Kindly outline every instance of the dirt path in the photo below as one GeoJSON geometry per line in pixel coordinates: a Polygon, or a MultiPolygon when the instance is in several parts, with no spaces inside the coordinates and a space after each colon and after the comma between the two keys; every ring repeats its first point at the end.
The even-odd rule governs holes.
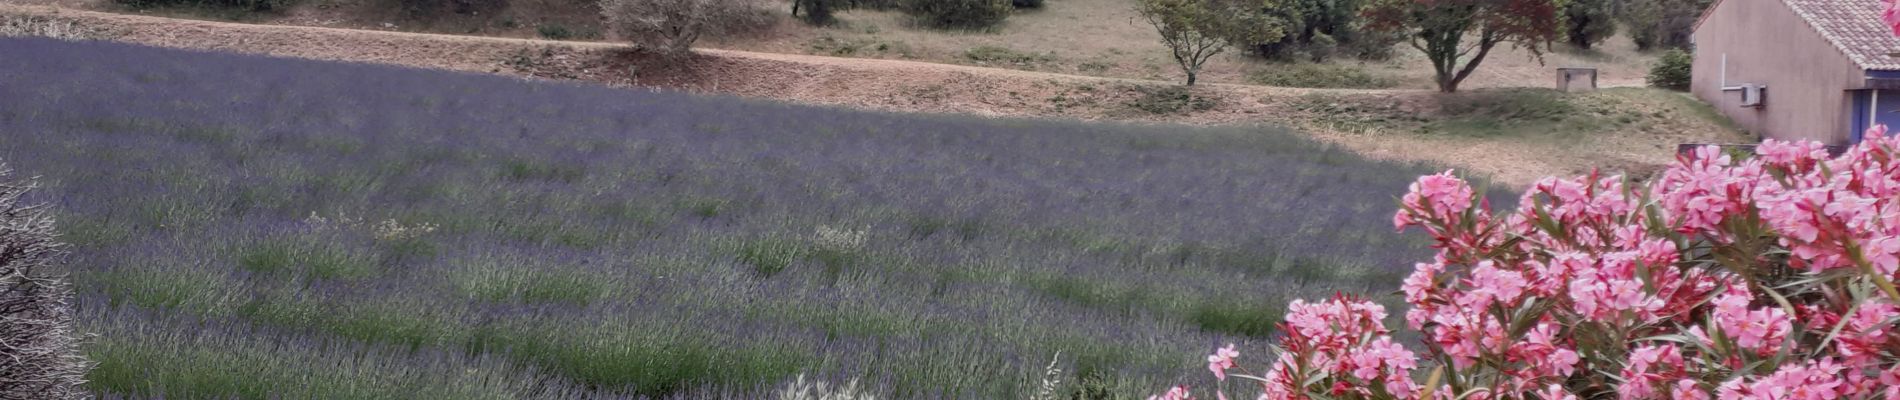
{"type": "Polygon", "coordinates": [[[1659,137],[1611,132],[1596,138],[1558,142],[1532,139],[1464,137],[1336,126],[1325,122],[1327,114],[1306,107],[1315,97],[1393,101],[1392,114],[1426,114],[1434,112],[1436,94],[1428,91],[1305,89],[1234,85],[1206,85],[1194,89],[1194,97],[1214,100],[1216,105],[1206,110],[1157,114],[1130,107],[1169,83],[896,60],[846,58],[706,49],[684,66],[668,66],[618,45],[593,42],[571,42],[188,20],[0,3],[0,17],[71,22],[105,39],[156,46],[385,64],[541,78],[585,80],[613,85],[651,87],[893,111],[1208,124],[1272,124],[1294,126],[1317,137],[1377,158],[1438,163],[1483,174],[1507,183],[1522,184],[1542,176],[1580,172],[1596,166],[1654,165],[1670,160],[1666,148],[1680,141],[1723,141],[1733,134],[1720,128],[1692,127],[1681,134],[1659,137]]]}

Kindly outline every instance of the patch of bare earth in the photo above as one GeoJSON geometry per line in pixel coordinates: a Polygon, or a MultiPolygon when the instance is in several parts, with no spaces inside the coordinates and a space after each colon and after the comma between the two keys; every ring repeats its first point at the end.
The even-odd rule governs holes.
{"type": "Polygon", "coordinates": [[[1436,163],[1480,173],[1507,184],[1522,184],[1547,175],[1576,173],[1599,167],[1641,169],[1670,161],[1669,148],[1679,141],[1728,142],[1747,140],[1729,129],[1673,104],[1656,105],[1664,117],[1645,129],[1622,126],[1580,138],[1484,137],[1421,133],[1426,123],[1359,124],[1338,118],[1340,112],[1311,106],[1317,101],[1378,104],[1366,118],[1430,121],[1439,110],[1437,93],[1417,90],[1321,90],[1209,84],[1195,89],[1194,96],[1215,101],[1210,109],[1155,114],[1132,107],[1149,89],[1168,86],[1166,82],[1108,78],[894,60],[844,58],[704,49],[685,63],[664,63],[621,45],[590,42],[568,42],[186,20],[0,3],[0,17],[30,17],[68,21],[108,34],[110,40],[156,46],[384,64],[551,79],[591,81],[611,85],[726,94],[891,111],[1211,124],[1276,124],[1303,130],[1315,137],[1379,158],[1436,163]]]}

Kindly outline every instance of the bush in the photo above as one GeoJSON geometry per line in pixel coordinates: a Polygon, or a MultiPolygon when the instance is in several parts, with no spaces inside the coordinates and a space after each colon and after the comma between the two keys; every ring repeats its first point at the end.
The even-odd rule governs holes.
{"type": "Polygon", "coordinates": [[[1210,110],[1216,106],[1215,99],[1195,95],[1189,87],[1183,86],[1164,86],[1160,87],[1137,87],[1140,96],[1128,104],[1133,108],[1155,114],[1169,114],[1185,112],[1210,110]]]}
{"type": "Polygon", "coordinates": [[[564,25],[558,24],[543,24],[536,27],[537,32],[541,37],[554,40],[564,40],[576,37],[575,33],[564,25]]]}
{"type": "Polygon", "coordinates": [[[1394,54],[1394,50],[1399,43],[1403,42],[1406,38],[1402,33],[1355,28],[1340,40],[1341,55],[1352,57],[1360,60],[1373,61],[1382,61],[1391,59],[1394,54]]]}
{"type": "Polygon", "coordinates": [[[1012,0],[1012,6],[1019,8],[1023,8],[1038,9],[1044,7],[1044,0],[1012,0]]]}
{"type": "Polygon", "coordinates": [[[1670,49],[1664,53],[1650,70],[1646,80],[1649,86],[1680,91],[1686,91],[1691,86],[1693,57],[1688,53],[1679,49],[1670,49]]]}
{"type": "MultiPolygon", "coordinates": [[[[35,186],[31,183],[0,181],[0,361],[0,391],[0,398],[17,399],[77,399],[91,397],[79,387],[89,366],[78,351],[73,324],[73,309],[70,303],[71,289],[63,279],[53,275],[51,270],[63,254],[65,245],[56,241],[52,218],[44,205],[23,205],[21,197],[35,186]]],[[[8,178],[11,170],[0,164],[0,179],[8,178]]]]}
{"type": "Polygon", "coordinates": [[[984,63],[1003,64],[1010,64],[1018,66],[1033,66],[1037,64],[1053,61],[1052,55],[1016,51],[1010,48],[994,46],[978,46],[965,51],[963,55],[968,60],[984,63]]]}
{"type": "MultiPolygon", "coordinates": [[[[1738,159],[1713,145],[1697,149],[1645,184],[1599,175],[1543,179],[1520,195],[1517,211],[1493,211],[1482,194],[1448,172],[1419,178],[1402,200],[1393,224],[1427,232],[1438,254],[1417,266],[1400,290],[1410,309],[1403,318],[1423,342],[1411,348],[1395,343],[1382,305],[1341,295],[1320,302],[1292,301],[1280,340],[1265,374],[1227,376],[1241,354],[1233,345],[1215,351],[1207,365],[1220,381],[1236,376],[1258,385],[1264,399],[1313,398],[1676,399],[1891,398],[1894,379],[1899,378],[1900,312],[1900,224],[1893,224],[1900,182],[1900,142],[1881,126],[1868,130],[1865,141],[1834,159],[1822,143],[1766,141],[1753,159],[1738,159]]],[[[1175,387],[1170,398],[1185,398],[1187,387],[1175,387]]]]}
{"type": "Polygon", "coordinates": [[[768,21],[759,3],[755,0],[601,0],[601,11],[608,29],[641,47],[659,51],[669,56],[680,56],[689,53],[692,44],[702,36],[727,34],[759,26],[768,21]]]}
{"type": "Polygon", "coordinates": [[[1004,21],[1012,11],[1012,0],[901,0],[902,10],[920,25],[934,28],[955,29],[978,29],[992,27],[1004,21]]]}
{"type": "Polygon", "coordinates": [[[1276,65],[1269,69],[1254,72],[1247,77],[1253,83],[1270,86],[1308,88],[1354,88],[1367,89],[1390,88],[1398,85],[1399,81],[1390,77],[1373,75],[1358,67],[1323,64],[1289,64],[1287,65],[1276,65]]]}

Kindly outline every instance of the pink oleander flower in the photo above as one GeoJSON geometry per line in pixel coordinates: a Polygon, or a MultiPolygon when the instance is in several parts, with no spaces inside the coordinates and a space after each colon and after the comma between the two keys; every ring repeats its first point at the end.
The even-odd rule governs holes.
{"type": "Polygon", "coordinates": [[[1215,353],[1207,357],[1208,368],[1216,376],[1218,380],[1224,381],[1226,378],[1226,370],[1234,367],[1234,358],[1239,356],[1239,352],[1235,348],[1234,344],[1228,344],[1226,347],[1218,349],[1215,353]]]}
{"type": "Polygon", "coordinates": [[[1422,263],[1416,264],[1414,271],[1403,283],[1402,290],[1405,294],[1407,303],[1417,304],[1426,300],[1436,288],[1435,278],[1444,268],[1444,264],[1442,260],[1432,263],[1422,263]]]}
{"type": "MultiPolygon", "coordinates": [[[[1836,350],[1846,363],[1853,365],[1864,365],[1876,363],[1885,347],[1893,343],[1893,334],[1888,322],[1900,317],[1900,307],[1896,307],[1892,301],[1878,300],[1864,303],[1851,314],[1844,317],[1846,323],[1836,339],[1836,350]]],[[[1822,320],[1830,326],[1841,323],[1837,321],[1822,320]]]]}
{"type": "Polygon", "coordinates": [[[1149,397],[1148,400],[1191,400],[1192,396],[1187,387],[1183,386],[1176,386],[1171,388],[1163,394],[1149,397]]]}
{"type": "Polygon", "coordinates": [[[1628,361],[1622,373],[1624,384],[1617,389],[1620,399],[1643,399],[1654,398],[1665,383],[1677,379],[1685,367],[1681,350],[1673,344],[1644,345],[1631,350],[1628,361]]]}
{"type": "Polygon", "coordinates": [[[1883,8],[1881,16],[1883,22],[1887,24],[1896,35],[1900,35],[1900,1],[1892,0],[1882,0],[1883,8]]]}
{"type": "Polygon", "coordinates": [[[1675,385],[1670,388],[1669,398],[1677,400],[1710,400],[1711,396],[1709,392],[1700,388],[1697,380],[1685,378],[1676,381],[1675,385]]]}
{"type": "Polygon", "coordinates": [[[1746,288],[1738,286],[1713,300],[1714,309],[1713,317],[1724,333],[1735,340],[1743,348],[1753,350],[1759,354],[1770,354],[1777,350],[1788,333],[1792,331],[1792,319],[1785,311],[1777,307],[1767,307],[1752,309],[1748,306],[1751,296],[1746,288]]]}
{"type": "Polygon", "coordinates": [[[1542,400],[1578,400],[1577,396],[1565,389],[1562,385],[1553,383],[1549,385],[1543,390],[1537,392],[1537,397],[1542,400]]]}
{"type": "Polygon", "coordinates": [[[1844,368],[1828,359],[1799,364],[1784,364],[1771,375],[1752,379],[1738,378],[1723,384],[1717,391],[1717,398],[1724,399],[1799,400],[1828,400],[1841,398],[1846,394],[1841,391],[1848,388],[1841,375],[1844,368]]]}
{"type": "Polygon", "coordinates": [[[1513,305],[1523,293],[1528,284],[1522,273],[1495,268],[1495,263],[1488,261],[1480,261],[1471,273],[1472,278],[1466,282],[1468,288],[1458,294],[1455,301],[1460,307],[1473,308],[1484,308],[1498,302],[1507,307],[1513,305]]]}

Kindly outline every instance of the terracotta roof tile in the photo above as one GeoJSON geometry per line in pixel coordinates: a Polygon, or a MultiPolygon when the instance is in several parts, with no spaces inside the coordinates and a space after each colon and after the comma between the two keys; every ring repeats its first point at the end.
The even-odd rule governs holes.
{"type": "Polygon", "coordinates": [[[1874,0],[1783,0],[1794,12],[1809,23],[1818,32],[1864,70],[1900,70],[1900,59],[1889,54],[1900,53],[1900,38],[1880,20],[1881,2],[1874,0]]]}

